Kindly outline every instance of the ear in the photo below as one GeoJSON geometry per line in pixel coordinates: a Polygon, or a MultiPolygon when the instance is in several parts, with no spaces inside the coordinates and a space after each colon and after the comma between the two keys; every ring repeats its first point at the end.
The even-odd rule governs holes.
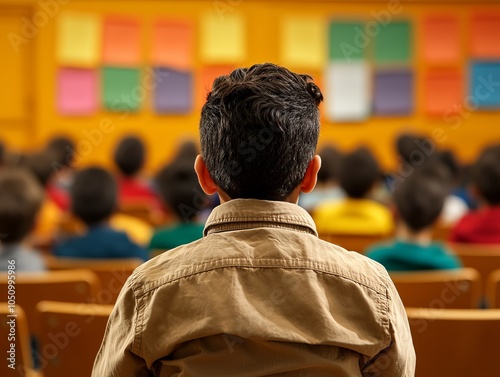
{"type": "Polygon", "coordinates": [[[312,191],[316,185],[317,181],[317,175],[320,169],[321,165],[321,159],[319,155],[315,155],[309,164],[305,174],[304,178],[301,183],[300,188],[302,192],[307,193],[312,191]]]}
{"type": "Polygon", "coordinates": [[[195,159],[194,169],[197,175],[200,185],[203,190],[207,195],[211,195],[217,192],[217,187],[210,175],[203,159],[200,154],[195,159]]]}

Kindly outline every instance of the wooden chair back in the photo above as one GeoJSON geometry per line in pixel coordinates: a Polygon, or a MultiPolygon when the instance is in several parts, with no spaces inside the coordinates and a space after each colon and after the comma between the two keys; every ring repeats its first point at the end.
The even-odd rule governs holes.
{"type": "MultiPolygon", "coordinates": [[[[39,336],[39,325],[36,310],[37,303],[43,300],[48,300],[83,303],[95,300],[100,288],[100,283],[98,278],[93,272],[86,270],[74,270],[70,271],[51,271],[39,273],[19,273],[16,275],[15,294],[17,304],[24,308],[28,321],[28,327],[35,336],[39,336]]],[[[3,274],[0,278],[0,292],[8,292],[8,283],[7,274],[3,274]]]]}
{"type": "Polygon", "coordinates": [[[456,253],[461,260],[464,266],[476,269],[482,277],[482,293],[484,298],[486,287],[486,282],[490,274],[496,269],[500,268],[500,245],[480,245],[468,244],[450,243],[449,248],[456,253]]]}
{"type": "Polygon", "coordinates": [[[412,272],[405,272],[391,273],[391,277],[406,308],[407,307],[440,308],[453,308],[457,309],[476,308],[480,305],[481,295],[481,280],[478,272],[473,269],[467,268],[455,270],[412,272]]]}
{"type": "Polygon", "coordinates": [[[3,365],[0,368],[2,376],[9,377],[30,377],[39,375],[34,369],[31,353],[30,335],[27,321],[26,314],[22,307],[16,303],[15,305],[9,305],[8,302],[0,302],[0,316],[2,319],[0,322],[0,346],[2,351],[7,355],[2,361],[3,365]],[[12,349],[11,344],[15,344],[12,349]],[[9,367],[10,364],[13,368],[9,367]]]}
{"type": "Polygon", "coordinates": [[[128,258],[124,259],[95,259],[73,258],[62,258],[51,256],[46,256],[45,261],[46,265],[49,270],[87,269],[95,273],[99,278],[101,289],[97,295],[97,303],[104,304],[114,304],[123,286],[127,279],[132,273],[143,261],[139,259],[128,258]]]}
{"type": "Polygon", "coordinates": [[[103,338],[108,319],[113,307],[112,305],[64,303],[59,302],[43,301],[37,304],[41,326],[40,347],[42,351],[40,367],[46,377],[87,377],[91,375],[93,364],[103,338]]]}
{"type": "Polygon", "coordinates": [[[487,279],[486,288],[486,295],[487,303],[489,308],[493,308],[500,309],[500,268],[492,272],[487,279]]]}
{"type": "Polygon", "coordinates": [[[500,366],[498,362],[499,350],[497,345],[500,338],[500,310],[496,309],[483,310],[477,309],[437,309],[407,308],[408,317],[417,359],[416,370],[416,377],[436,377],[451,376],[455,377],[488,376],[500,376],[500,366]]]}
{"type": "Polygon", "coordinates": [[[355,251],[360,253],[364,253],[369,247],[373,245],[381,242],[392,237],[389,235],[361,235],[339,234],[319,234],[319,238],[342,247],[350,251],[355,251]]]}

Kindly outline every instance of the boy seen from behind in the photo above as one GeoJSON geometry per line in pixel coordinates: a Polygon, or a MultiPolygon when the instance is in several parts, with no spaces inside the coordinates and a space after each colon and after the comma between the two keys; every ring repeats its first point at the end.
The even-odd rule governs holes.
{"type": "Polygon", "coordinates": [[[217,78],[202,110],[200,123],[201,155],[196,158],[195,168],[201,186],[207,195],[217,193],[222,203],[213,210],[206,223],[202,239],[162,254],[137,268],[125,285],[110,317],[102,345],[94,363],[93,377],[172,376],[186,375],[206,377],[292,375],[351,377],[360,375],[409,377],[414,375],[415,357],[406,314],[397,292],[384,268],[358,253],[353,253],[319,239],[311,216],[297,204],[300,192],[309,192],[314,188],[321,162],[315,153],[319,132],[319,106],[323,96],[309,76],[296,74],[284,68],[268,63],[234,70],[231,74],[217,78]]]}
{"type": "Polygon", "coordinates": [[[397,223],[396,240],[392,242],[378,245],[369,250],[366,255],[380,263],[389,271],[410,271],[450,269],[461,268],[461,261],[441,244],[432,242],[433,227],[440,217],[448,190],[444,183],[423,173],[416,173],[397,185],[393,197],[396,208],[397,223]]]}
{"type": "Polygon", "coordinates": [[[17,272],[35,272],[45,270],[44,262],[40,254],[29,246],[29,238],[31,233],[35,226],[37,214],[42,204],[43,198],[43,190],[37,181],[29,172],[20,169],[2,168],[0,171],[0,271],[7,271],[10,264],[14,265],[17,272]]]}
{"type": "Polygon", "coordinates": [[[55,250],[55,255],[63,257],[90,258],[137,258],[147,260],[147,253],[145,249],[132,242],[125,233],[112,229],[109,225],[110,218],[117,208],[117,185],[110,173],[101,168],[91,167],[78,172],[75,176],[73,184],[70,190],[71,208],[73,215],[82,221],[87,227],[85,234],[73,237],[56,245],[55,250]]]}
{"type": "Polygon", "coordinates": [[[381,174],[377,161],[368,149],[360,148],[344,156],[341,163],[339,175],[340,186],[345,191],[347,198],[341,201],[332,203],[325,203],[317,207],[313,215],[319,234],[380,235],[390,234],[393,230],[393,217],[390,211],[384,206],[369,198],[369,194],[380,180],[381,174]]]}
{"type": "Polygon", "coordinates": [[[473,168],[472,175],[472,182],[474,194],[478,198],[479,207],[477,210],[469,212],[457,223],[452,231],[450,239],[451,242],[480,244],[500,244],[500,145],[496,145],[485,150],[481,155],[473,168]]]}
{"type": "Polygon", "coordinates": [[[155,231],[149,245],[149,250],[169,250],[181,245],[189,243],[201,238],[203,234],[204,224],[197,222],[197,215],[204,208],[208,201],[206,194],[202,191],[199,185],[196,174],[193,169],[193,161],[188,158],[176,160],[161,170],[157,175],[155,181],[159,195],[164,205],[174,217],[174,223],[155,231]]]}

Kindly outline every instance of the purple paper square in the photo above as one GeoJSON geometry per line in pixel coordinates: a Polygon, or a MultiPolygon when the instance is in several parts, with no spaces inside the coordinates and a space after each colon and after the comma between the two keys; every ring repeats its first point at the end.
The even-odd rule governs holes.
{"type": "Polygon", "coordinates": [[[380,115],[410,115],[413,110],[413,73],[409,71],[385,71],[375,73],[374,92],[374,113],[380,115]]]}
{"type": "Polygon", "coordinates": [[[155,68],[155,80],[157,85],[155,90],[154,103],[155,112],[160,114],[171,113],[187,113],[191,111],[192,107],[192,74],[187,72],[183,72],[167,68],[155,68]]]}

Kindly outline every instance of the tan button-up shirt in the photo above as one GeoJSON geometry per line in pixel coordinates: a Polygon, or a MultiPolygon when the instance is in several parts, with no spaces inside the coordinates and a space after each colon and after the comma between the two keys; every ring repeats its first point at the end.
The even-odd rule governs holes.
{"type": "Polygon", "coordinates": [[[330,377],[379,376],[414,377],[415,355],[405,310],[387,273],[382,266],[355,252],[350,252],[319,239],[312,218],[299,206],[290,203],[239,199],[222,204],[214,210],[207,221],[203,239],[169,251],[138,267],[124,287],[109,320],[103,343],[95,361],[92,377],[162,376],[214,376],[326,376],[330,377]]]}

